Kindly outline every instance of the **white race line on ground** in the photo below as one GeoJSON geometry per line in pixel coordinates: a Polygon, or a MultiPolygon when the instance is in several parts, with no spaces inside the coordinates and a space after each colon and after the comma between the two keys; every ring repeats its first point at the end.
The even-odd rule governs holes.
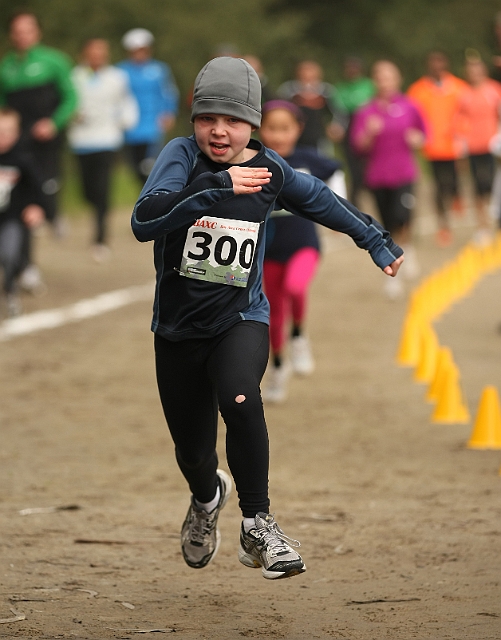
{"type": "Polygon", "coordinates": [[[56,328],[66,324],[77,322],[109,312],[136,302],[153,300],[154,290],[154,285],[150,283],[146,285],[134,286],[101,294],[92,298],[84,299],[65,307],[40,311],[5,320],[0,325],[0,341],[5,341],[18,336],[29,334],[44,330],[56,328]]]}

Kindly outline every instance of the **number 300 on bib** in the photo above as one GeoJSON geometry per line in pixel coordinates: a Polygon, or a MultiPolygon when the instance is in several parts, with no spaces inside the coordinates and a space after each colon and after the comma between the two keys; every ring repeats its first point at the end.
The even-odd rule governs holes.
{"type": "Polygon", "coordinates": [[[184,248],[180,271],[183,276],[215,283],[235,286],[246,287],[253,261],[258,238],[260,223],[205,216],[197,221],[189,228],[184,248]]]}

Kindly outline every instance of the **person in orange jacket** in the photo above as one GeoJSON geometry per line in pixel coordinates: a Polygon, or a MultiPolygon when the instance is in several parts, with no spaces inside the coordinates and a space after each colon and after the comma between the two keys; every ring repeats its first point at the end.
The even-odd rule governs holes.
{"type": "Polygon", "coordinates": [[[437,243],[441,246],[447,246],[453,241],[447,216],[447,212],[458,197],[458,186],[456,160],[461,157],[462,149],[457,132],[459,103],[460,97],[468,85],[464,81],[450,73],[448,57],[442,51],[431,51],[427,58],[427,73],[410,86],[407,93],[408,97],[415,102],[422,115],[427,127],[427,139],[422,151],[425,158],[430,162],[436,186],[436,202],[438,217],[437,243]]]}
{"type": "Polygon", "coordinates": [[[478,57],[467,59],[465,66],[465,75],[468,85],[460,97],[459,110],[459,119],[460,135],[464,150],[464,154],[468,155],[475,196],[475,202],[478,228],[474,237],[475,241],[481,244],[490,240],[491,234],[491,224],[488,210],[493,184],[495,168],[495,162],[491,150],[492,139],[498,134],[500,124],[501,102],[501,83],[489,78],[486,64],[478,57]]]}

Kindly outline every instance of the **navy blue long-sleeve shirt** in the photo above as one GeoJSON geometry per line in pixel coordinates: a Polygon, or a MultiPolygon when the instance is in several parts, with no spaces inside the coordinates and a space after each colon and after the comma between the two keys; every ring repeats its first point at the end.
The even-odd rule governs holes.
{"type": "MultiPolygon", "coordinates": [[[[359,247],[367,250],[380,269],[390,264],[403,253],[379,223],[330,190],[321,180],[293,169],[277,154],[253,139],[248,146],[257,151],[256,156],[238,166],[265,167],[273,174],[270,180],[258,193],[235,195],[229,169],[231,165],[213,162],[198,147],[195,137],[171,140],[162,151],[139,197],[132,214],[132,230],[137,239],[143,242],[154,240],[154,257],[156,272],[156,289],[153,313],[152,330],[165,338],[176,341],[190,338],[213,337],[241,320],[269,321],[269,306],[262,289],[262,268],[265,245],[265,222],[273,209],[285,209],[295,214],[351,236],[359,247]],[[245,286],[231,286],[241,279],[232,275],[232,267],[228,267],[229,277],[216,283],[183,275],[182,263],[188,251],[187,240],[196,222],[207,216],[224,222],[245,221],[258,225],[259,231],[251,252],[247,251],[241,263],[251,264],[245,286]]],[[[218,245],[230,253],[234,244],[238,259],[238,242],[231,238],[212,243],[211,230],[201,227],[197,234],[200,238],[196,247],[201,256],[209,255],[221,264],[229,264],[227,255],[217,254],[218,245]]],[[[240,256],[244,255],[243,244],[240,248],[240,256]]]]}

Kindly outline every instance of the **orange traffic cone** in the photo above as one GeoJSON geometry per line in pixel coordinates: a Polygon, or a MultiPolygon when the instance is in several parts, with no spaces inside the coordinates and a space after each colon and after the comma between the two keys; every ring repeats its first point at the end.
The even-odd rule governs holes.
{"type": "Polygon", "coordinates": [[[420,355],[418,363],[414,373],[414,381],[422,383],[430,383],[433,379],[437,365],[439,346],[436,334],[430,324],[423,324],[421,332],[421,344],[420,355]]]}
{"type": "Polygon", "coordinates": [[[485,449],[501,449],[501,413],[500,402],[497,390],[494,386],[488,386],[484,388],[481,397],[473,431],[467,444],[468,448],[485,449]]]}
{"type": "Polygon", "coordinates": [[[455,366],[450,348],[444,346],[439,348],[434,376],[428,388],[426,395],[426,400],[432,403],[438,401],[441,391],[443,385],[449,370],[455,366]]]}
{"type": "Polygon", "coordinates": [[[469,422],[470,418],[468,409],[464,400],[459,381],[459,372],[455,366],[448,369],[442,385],[435,409],[430,420],[434,423],[447,424],[461,424],[469,422]]]}
{"type": "Polygon", "coordinates": [[[402,366],[412,367],[417,365],[420,357],[421,339],[420,337],[422,320],[417,314],[412,312],[407,314],[404,323],[396,359],[398,364],[402,366]]]}

